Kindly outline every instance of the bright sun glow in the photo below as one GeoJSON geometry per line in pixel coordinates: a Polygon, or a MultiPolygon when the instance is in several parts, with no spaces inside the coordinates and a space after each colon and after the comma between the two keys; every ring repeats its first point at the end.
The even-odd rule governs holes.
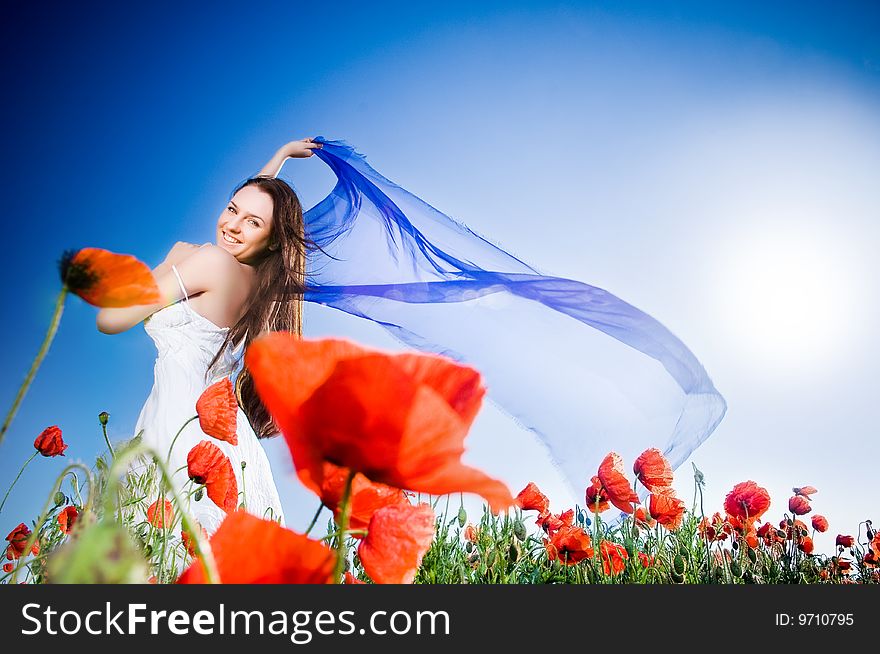
{"type": "Polygon", "coordinates": [[[802,364],[795,367],[807,367],[834,354],[852,333],[854,285],[859,282],[851,273],[843,251],[817,238],[808,241],[803,235],[782,237],[763,234],[756,238],[741,242],[729,256],[723,269],[725,278],[721,286],[725,324],[734,340],[752,355],[765,359],[767,363],[802,364]]]}

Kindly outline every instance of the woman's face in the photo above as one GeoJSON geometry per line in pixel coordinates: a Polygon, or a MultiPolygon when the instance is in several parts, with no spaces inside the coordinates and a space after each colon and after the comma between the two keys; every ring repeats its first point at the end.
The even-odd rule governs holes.
{"type": "Polygon", "coordinates": [[[273,202],[271,197],[254,185],[248,185],[239,190],[233,197],[219,217],[217,225],[217,244],[230,252],[242,263],[252,263],[258,261],[269,244],[272,226],[273,202]]]}

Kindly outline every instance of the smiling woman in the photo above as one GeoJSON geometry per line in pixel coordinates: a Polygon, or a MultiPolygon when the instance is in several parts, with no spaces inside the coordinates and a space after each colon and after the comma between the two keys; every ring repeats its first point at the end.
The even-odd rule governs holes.
{"type": "MultiPolygon", "coordinates": [[[[257,515],[283,521],[281,505],[268,460],[257,438],[272,435],[278,431],[255,391],[248,371],[241,369],[241,353],[252,340],[268,329],[300,333],[306,240],[304,236],[302,207],[294,191],[283,181],[261,174],[240,184],[218,216],[215,229],[216,244],[177,243],[153,271],[163,302],[124,309],[101,310],[96,321],[101,332],[115,335],[142,322],[157,349],[153,387],[139,415],[135,432],[169,463],[178,490],[188,483],[189,453],[208,438],[202,430],[202,415],[196,423],[197,405],[206,389],[218,383],[227,388],[235,416],[235,439],[216,443],[217,456],[224,458],[235,477],[219,505],[211,494],[190,502],[189,511],[209,533],[217,529],[228,511],[243,503],[245,509],[257,515]]],[[[307,157],[318,145],[306,139],[285,144],[263,169],[271,168],[288,157],[307,157]]]]}

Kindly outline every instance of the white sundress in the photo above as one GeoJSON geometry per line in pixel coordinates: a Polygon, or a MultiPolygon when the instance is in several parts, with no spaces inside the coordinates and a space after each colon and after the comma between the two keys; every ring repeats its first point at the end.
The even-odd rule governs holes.
{"type": "MultiPolygon", "coordinates": [[[[172,266],[185,298],[157,311],[144,321],[144,329],[157,346],[158,354],[154,367],[154,385],[140,413],[134,434],[142,432],[142,440],[166,459],[172,440],[186,421],[196,415],[196,402],[207,387],[226,376],[232,378],[239,360],[238,352],[227,349],[206,381],[205,373],[209,364],[220,347],[229,329],[220,327],[198,313],[191,307],[186,289],[176,266],[172,266]]],[[[229,457],[237,478],[240,502],[244,501],[246,510],[258,516],[283,521],[282,507],[267,456],[240,406],[237,413],[238,446],[208,436],[201,430],[198,419],[189,423],[177,439],[171,453],[169,469],[173,474],[176,488],[180,491],[188,481],[186,466],[189,450],[204,439],[217,446],[229,457]]],[[[190,500],[190,513],[212,535],[227,514],[204,494],[199,501],[190,500]]]]}

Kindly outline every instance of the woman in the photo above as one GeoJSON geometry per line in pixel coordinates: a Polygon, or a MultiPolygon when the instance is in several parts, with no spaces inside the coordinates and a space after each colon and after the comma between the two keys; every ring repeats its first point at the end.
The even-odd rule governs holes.
{"type": "MultiPolygon", "coordinates": [[[[243,504],[251,513],[283,520],[281,505],[267,458],[257,439],[278,432],[255,392],[253,382],[245,369],[237,376],[235,386],[239,404],[237,419],[238,445],[207,438],[196,421],[186,422],[195,415],[197,399],[210,384],[235,374],[245,347],[264,331],[286,330],[301,333],[301,311],[307,243],[304,236],[303,211],[295,192],[284,181],[275,178],[287,157],[306,158],[322,146],[307,138],[284,145],[257,175],[238,186],[217,220],[215,244],[177,243],[153,273],[165,302],[154,305],[102,309],[96,318],[99,331],[109,334],[121,333],[144,320],[145,328],[157,346],[158,354],[154,369],[154,385],[138,419],[135,433],[170,462],[178,490],[187,483],[187,455],[201,440],[208,440],[229,457],[237,480],[238,497],[231,504],[243,504]]],[[[227,513],[205,494],[189,504],[192,514],[212,534],[227,513]]]]}

